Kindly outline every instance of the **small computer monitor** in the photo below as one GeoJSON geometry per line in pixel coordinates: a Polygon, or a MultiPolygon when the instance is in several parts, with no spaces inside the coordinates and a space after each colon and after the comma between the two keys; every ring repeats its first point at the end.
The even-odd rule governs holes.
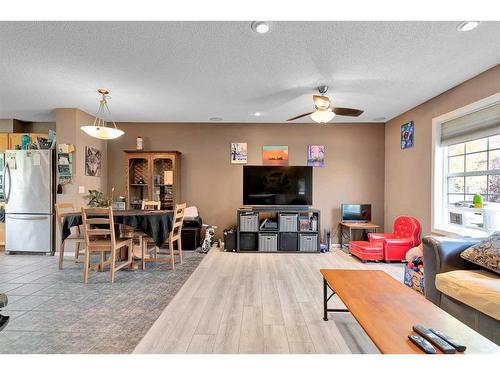
{"type": "Polygon", "coordinates": [[[371,222],[371,204],[341,204],[341,217],[343,222],[371,222]]]}

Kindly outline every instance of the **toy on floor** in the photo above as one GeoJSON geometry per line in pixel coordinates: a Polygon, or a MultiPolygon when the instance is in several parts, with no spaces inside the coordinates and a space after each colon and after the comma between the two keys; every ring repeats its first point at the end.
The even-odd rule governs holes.
{"type": "Polygon", "coordinates": [[[212,246],[212,240],[215,234],[215,230],[217,226],[208,225],[206,224],[201,225],[206,228],[204,241],[203,242],[200,250],[198,250],[202,253],[208,253],[212,246]]]}
{"type": "Polygon", "coordinates": [[[424,272],[423,259],[422,257],[416,257],[415,259],[407,264],[408,269],[410,269],[414,271],[414,272],[418,272],[422,274],[422,276],[424,272]]]}
{"type": "MultiPolygon", "coordinates": [[[[2,331],[6,326],[9,321],[9,316],[5,316],[0,313],[0,331],[2,331]]],[[[4,307],[6,307],[8,303],[8,300],[7,295],[0,293],[0,310],[4,307]]]]}
{"type": "Polygon", "coordinates": [[[323,253],[328,252],[330,251],[327,245],[325,244],[320,244],[320,252],[323,253]]]}
{"type": "Polygon", "coordinates": [[[423,247],[421,243],[420,245],[411,249],[407,252],[406,257],[407,264],[404,271],[404,284],[419,292],[423,294],[424,292],[424,275],[423,252],[423,247]]]}
{"type": "Polygon", "coordinates": [[[405,256],[405,260],[408,262],[412,262],[415,258],[419,257],[423,257],[423,245],[421,244],[418,246],[414,247],[409,250],[408,251],[405,256]]]}

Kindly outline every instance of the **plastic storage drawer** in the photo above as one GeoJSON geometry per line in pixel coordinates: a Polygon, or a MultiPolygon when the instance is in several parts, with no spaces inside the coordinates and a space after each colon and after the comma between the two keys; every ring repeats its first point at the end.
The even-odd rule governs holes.
{"type": "Polygon", "coordinates": [[[316,234],[300,234],[300,242],[299,240],[300,245],[299,247],[300,251],[311,252],[319,251],[318,250],[318,242],[317,240],[318,238],[316,234]]]}
{"type": "Polygon", "coordinates": [[[282,251],[298,251],[298,234],[296,233],[289,233],[285,232],[279,234],[279,250],[282,251]]]}
{"type": "Polygon", "coordinates": [[[278,234],[259,234],[259,251],[270,251],[274,252],[277,251],[278,244],[277,235],[278,234]]]}
{"type": "Polygon", "coordinates": [[[298,215],[296,214],[280,214],[279,217],[279,231],[282,232],[297,232],[298,230],[298,215]]]}
{"type": "Polygon", "coordinates": [[[249,214],[240,214],[240,232],[258,232],[259,227],[258,220],[258,214],[256,213],[253,213],[249,214]]]}

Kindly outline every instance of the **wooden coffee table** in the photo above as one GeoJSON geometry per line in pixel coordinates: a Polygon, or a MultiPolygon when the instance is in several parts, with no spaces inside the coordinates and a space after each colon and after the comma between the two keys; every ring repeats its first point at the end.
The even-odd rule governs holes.
{"type": "Polygon", "coordinates": [[[321,269],[324,281],[324,320],[328,320],[328,312],[350,312],[361,326],[380,351],[385,354],[423,354],[423,351],[412,343],[407,336],[413,333],[412,326],[418,324],[437,329],[447,334],[468,347],[465,353],[500,353],[500,347],[484,337],[429,301],[422,295],[402,284],[386,273],[378,270],[343,270],[321,269]],[[328,309],[328,302],[335,293],[348,309],[328,309]],[[333,293],[328,297],[328,289],[333,293]]]}

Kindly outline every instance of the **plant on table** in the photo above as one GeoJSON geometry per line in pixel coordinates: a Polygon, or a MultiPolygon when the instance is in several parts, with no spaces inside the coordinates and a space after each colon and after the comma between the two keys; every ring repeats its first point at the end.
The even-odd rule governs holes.
{"type": "Polygon", "coordinates": [[[89,190],[89,195],[84,196],[85,199],[88,199],[88,207],[96,208],[109,207],[111,204],[111,199],[106,196],[103,192],[96,190],[89,190]]]}

